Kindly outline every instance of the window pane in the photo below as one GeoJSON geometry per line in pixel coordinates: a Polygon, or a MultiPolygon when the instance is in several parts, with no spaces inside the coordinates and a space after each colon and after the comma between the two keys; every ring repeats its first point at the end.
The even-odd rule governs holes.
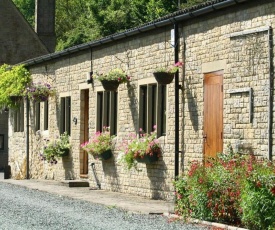
{"type": "Polygon", "coordinates": [[[71,99],[70,97],[66,97],[65,102],[65,133],[66,131],[69,136],[71,133],[71,99]]]}
{"type": "Polygon", "coordinates": [[[40,104],[41,103],[37,102],[35,104],[35,125],[36,131],[39,130],[40,130],[40,104]]]}
{"type": "Polygon", "coordinates": [[[148,99],[148,104],[149,102],[148,109],[148,128],[148,132],[152,132],[154,129],[154,125],[157,125],[157,85],[155,84],[149,86],[148,99]]]}
{"type": "Polygon", "coordinates": [[[139,128],[142,128],[146,133],[147,131],[147,86],[140,86],[140,97],[139,114],[139,128]]]}
{"type": "Polygon", "coordinates": [[[166,134],[166,85],[161,85],[159,89],[160,89],[160,95],[159,93],[160,101],[160,119],[159,126],[160,126],[158,130],[160,131],[160,135],[163,136],[167,135],[166,134]]]}
{"type": "Polygon", "coordinates": [[[63,97],[61,98],[60,111],[60,133],[64,133],[65,131],[65,98],[63,97]]]}
{"type": "Polygon", "coordinates": [[[103,92],[98,92],[97,95],[97,127],[96,127],[98,132],[99,131],[102,132],[103,122],[103,92]]]}
{"type": "Polygon", "coordinates": [[[49,117],[48,110],[48,101],[45,101],[44,104],[44,130],[48,130],[48,121],[49,117]]]}

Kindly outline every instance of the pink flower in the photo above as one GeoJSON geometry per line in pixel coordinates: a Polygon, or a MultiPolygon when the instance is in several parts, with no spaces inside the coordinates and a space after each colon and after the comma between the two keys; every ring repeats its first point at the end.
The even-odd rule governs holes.
{"type": "Polygon", "coordinates": [[[178,62],[173,65],[179,67],[180,67],[184,64],[182,62],[178,62]]]}

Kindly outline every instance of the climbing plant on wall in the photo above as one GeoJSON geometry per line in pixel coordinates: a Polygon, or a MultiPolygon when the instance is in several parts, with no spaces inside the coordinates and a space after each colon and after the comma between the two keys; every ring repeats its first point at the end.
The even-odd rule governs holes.
{"type": "Polygon", "coordinates": [[[22,65],[15,66],[11,66],[4,64],[4,65],[0,66],[0,108],[11,108],[16,107],[16,103],[12,100],[11,96],[17,96],[21,97],[25,95],[25,91],[26,87],[31,81],[31,76],[28,70],[22,65]]]}

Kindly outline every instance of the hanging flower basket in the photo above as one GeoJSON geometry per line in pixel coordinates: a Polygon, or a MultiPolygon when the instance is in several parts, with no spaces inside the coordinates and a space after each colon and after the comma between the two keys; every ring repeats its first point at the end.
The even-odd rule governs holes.
{"type": "Polygon", "coordinates": [[[174,77],[174,73],[164,72],[155,72],[153,73],[156,80],[159,84],[165,85],[169,84],[173,81],[174,77]]]}
{"type": "Polygon", "coordinates": [[[101,80],[102,85],[105,90],[108,91],[117,91],[119,85],[119,81],[115,80],[101,80]]]}
{"type": "Polygon", "coordinates": [[[60,153],[61,151],[60,156],[60,157],[64,157],[69,155],[70,149],[68,148],[63,148],[65,149],[60,149],[60,153]]]}
{"type": "Polygon", "coordinates": [[[122,69],[116,68],[117,69],[113,69],[106,74],[97,74],[93,75],[93,78],[98,80],[101,81],[101,82],[103,86],[106,91],[117,91],[119,84],[126,83],[130,80],[130,76],[127,75],[122,69]]]}
{"type": "Polygon", "coordinates": [[[55,91],[54,91],[49,83],[44,83],[38,82],[40,83],[34,84],[33,83],[28,87],[26,89],[26,93],[29,99],[35,102],[43,102],[48,100],[49,96],[50,96],[54,95],[55,91]]]}
{"type": "Polygon", "coordinates": [[[137,162],[142,163],[148,164],[158,161],[159,157],[159,153],[157,152],[153,152],[153,154],[152,155],[146,154],[142,157],[135,158],[137,162]]]}

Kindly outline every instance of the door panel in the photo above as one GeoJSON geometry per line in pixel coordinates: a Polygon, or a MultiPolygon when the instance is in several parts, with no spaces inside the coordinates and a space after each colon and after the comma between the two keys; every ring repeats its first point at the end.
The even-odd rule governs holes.
{"type": "Polygon", "coordinates": [[[215,72],[204,74],[204,129],[203,133],[204,143],[204,155],[206,161],[210,157],[216,157],[217,153],[223,151],[223,71],[215,72]]]}
{"type": "MultiPolygon", "coordinates": [[[[88,129],[89,124],[89,90],[82,90],[81,93],[82,93],[81,98],[83,99],[82,104],[83,102],[83,110],[81,111],[83,120],[83,122],[81,122],[82,128],[81,126],[81,130],[83,130],[83,132],[82,134],[84,142],[89,140],[89,127],[88,129]]],[[[88,174],[88,154],[86,151],[82,151],[82,155],[80,158],[80,173],[82,177],[88,174]]]]}

